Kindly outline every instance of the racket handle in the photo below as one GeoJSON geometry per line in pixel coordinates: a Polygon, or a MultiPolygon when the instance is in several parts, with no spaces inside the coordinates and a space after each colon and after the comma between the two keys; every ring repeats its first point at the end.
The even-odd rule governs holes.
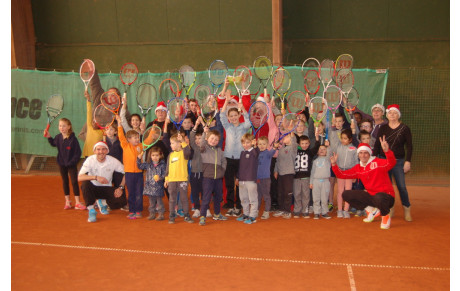
{"type": "MultiPolygon", "coordinates": [[[[264,88],[264,98],[267,98],[267,90],[268,89],[264,88]]],[[[256,95],[256,97],[257,97],[257,96],[256,95]]]]}
{"type": "Polygon", "coordinates": [[[47,125],[44,133],[43,136],[46,137],[46,133],[48,133],[49,132],[50,124],[49,122],[47,125]]]}
{"type": "Polygon", "coordinates": [[[127,95],[126,91],[125,93],[124,91],[123,98],[124,99],[126,99],[127,95]]]}
{"type": "Polygon", "coordinates": [[[285,110],[284,102],[282,100],[281,103],[281,110],[285,110]]]}

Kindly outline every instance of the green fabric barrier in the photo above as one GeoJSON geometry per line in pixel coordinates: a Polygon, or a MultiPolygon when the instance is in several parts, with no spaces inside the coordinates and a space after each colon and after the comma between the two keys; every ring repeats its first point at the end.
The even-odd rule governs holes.
{"type": "MultiPolygon", "coordinates": [[[[86,100],[83,95],[84,85],[77,72],[56,72],[29,70],[12,69],[11,74],[11,151],[15,153],[55,156],[58,150],[50,146],[43,136],[43,131],[47,123],[46,105],[49,97],[54,94],[59,93],[64,97],[64,110],[58,118],[66,117],[71,120],[74,132],[78,135],[86,119],[86,100]]],[[[370,69],[353,69],[355,80],[355,86],[360,96],[359,109],[367,113],[376,102],[383,105],[388,75],[388,71],[380,73],[370,69]]],[[[177,75],[169,72],[165,73],[140,73],[134,84],[127,91],[128,107],[131,113],[139,113],[135,97],[138,86],[144,83],[152,83],[158,90],[161,81],[168,77],[178,80],[177,75]]],[[[111,73],[99,74],[103,89],[118,87],[122,93],[125,91],[118,74],[111,73]]],[[[290,72],[292,81],[289,93],[295,90],[300,90],[304,92],[303,77],[300,67],[284,67],[290,72]]],[[[190,91],[190,98],[193,98],[194,90],[198,84],[204,84],[212,87],[209,81],[207,71],[197,72],[196,82],[190,91]]],[[[58,126],[58,120],[54,120],[50,128],[50,133],[53,137],[59,133],[58,126]]],[[[254,76],[250,91],[255,94],[259,86],[259,80],[254,76]]],[[[153,109],[147,117],[147,123],[155,118],[155,114],[153,109]]],[[[267,87],[269,95],[274,93],[270,83],[267,87]]],[[[322,96],[322,86],[316,96],[322,96]]],[[[236,95],[236,89],[232,86],[232,93],[236,95]]],[[[232,74],[234,70],[230,69],[228,73],[232,74]]],[[[84,143],[79,140],[82,148],[84,143]]],[[[186,95],[184,90],[182,96],[186,95]]]]}

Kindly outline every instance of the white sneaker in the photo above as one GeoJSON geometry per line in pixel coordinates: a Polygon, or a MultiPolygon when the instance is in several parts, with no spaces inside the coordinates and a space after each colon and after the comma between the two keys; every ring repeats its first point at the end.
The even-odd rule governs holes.
{"type": "Polygon", "coordinates": [[[343,211],[339,210],[337,212],[337,218],[343,218],[344,216],[343,215],[343,211]]]}
{"type": "Polygon", "coordinates": [[[264,211],[261,217],[261,219],[267,219],[271,216],[270,215],[269,211],[264,211]]]}
{"type": "Polygon", "coordinates": [[[343,212],[342,210],[343,218],[348,218],[349,220],[350,216],[350,213],[348,211],[344,210],[343,212]]]}
{"type": "Polygon", "coordinates": [[[206,215],[206,217],[212,217],[212,215],[209,209],[208,208],[206,215]]]}
{"type": "Polygon", "coordinates": [[[380,210],[377,208],[368,206],[365,210],[366,210],[367,216],[367,217],[362,220],[365,222],[372,222],[376,217],[380,216],[380,210]]]}
{"type": "Polygon", "coordinates": [[[283,215],[284,213],[285,212],[279,210],[277,211],[273,214],[273,217],[279,217],[283,215]]]}
{"type": "Polygon", "coordinates": [[[192,216],[193,218],[197,218],[200,217],[200,210],[199,209],[195,209],[193,215],[192,216]]]}

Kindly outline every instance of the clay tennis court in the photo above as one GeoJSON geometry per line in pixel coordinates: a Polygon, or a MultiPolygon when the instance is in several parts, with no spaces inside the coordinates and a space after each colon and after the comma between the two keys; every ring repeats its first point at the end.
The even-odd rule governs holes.
{"type": "Polygon", "coordinates": [[[396,211],[389,230],[380,230],[380,219],[370,224],[363,223],[359,217],[348,220],[337,219],[334,212],[332,220],[294,219],[273,218],[247,226],[231,217],[228,221],[213,221],[208,218],[206,227],[185,223],[180,217],[173,226],[166,221],[159,222],[146,220],[148,200],[144,200],[144,219],[128,220],[124,211],[114,209],[108,217],[98,214],[96,223],[87,223],[88,211],[74,210],[63,210],[61,176],[12,175],[11,218],[11,281],[13,290],[131,290],[138,289],[163,290],[209,289],[214,290],[443,290],[450,289],[450,206],[450,187],[428,186],[409,186],[414,222],[404,222],[400,200],[396,199],[396,211]]]}

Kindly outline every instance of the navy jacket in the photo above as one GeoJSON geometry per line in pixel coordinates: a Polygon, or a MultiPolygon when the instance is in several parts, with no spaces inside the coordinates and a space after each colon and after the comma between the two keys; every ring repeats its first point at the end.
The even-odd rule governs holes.
{"type": "Polygon", "coordinates": [[[80,146],[76,137],[74,133],[71,133],[69,137],[65,139],[63,138],[62,134],[56,135],[54,139],[51,137],[47,139],[52,147],[57,147],[58,151],[57,160],[58,165],[65,167],[76,166],[81,157],[82,152],[80,146]]]}

